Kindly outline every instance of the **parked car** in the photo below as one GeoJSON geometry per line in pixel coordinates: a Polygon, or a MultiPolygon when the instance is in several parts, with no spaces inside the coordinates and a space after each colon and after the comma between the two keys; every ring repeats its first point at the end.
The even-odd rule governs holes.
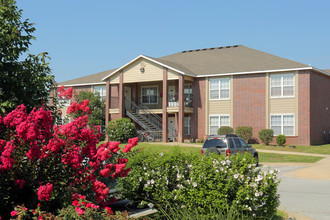
{"type": "Polygon", "coordinates": [[[228,156],[231,154],[236,155],[234,154],[240,153],[242,154],[247,153],[251,154],[255,159],[257,167],[258,165],[259,159],[257,150],[246,143],[243,139],[238,136],[234,134],[229,134],[225,135],[210,135],[205,141],[202,147],[201,154],[216,153],[228,156]]]}

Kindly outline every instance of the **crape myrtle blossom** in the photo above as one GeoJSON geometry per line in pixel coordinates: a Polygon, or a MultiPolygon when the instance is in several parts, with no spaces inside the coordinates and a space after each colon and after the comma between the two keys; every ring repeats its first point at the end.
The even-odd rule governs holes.
{"type": "MultiPolygon", "coordinates": [[[[52,199],[51,195],[56,195],[70,193],[65,187],[69,187],[82,190],[91,189],[95,192],[95,200],[104,207],[113,199],[108,198],[109,189],[102,181],[106,178],[111,178],[126,177],[130,169],[126,168],[127,159],[122,157],[128,152],[138,143],[138,138],[133,138],[129,140],[127,145],[122,149],[119,146],[120,142],[109,142],[97,146],[102,133],[98,133],[99,129],[87,125],[88,119],[88,115],[90,111],[87,100],[70,108],[73,114],[82,111],[87,113],[76,118],[71,122],[65,125],[53,126],[52,113],[44,108],[34,108],[29,114],[24,105],[20,105],[14,110],[3,117],[0,116],[0,174],[10,176],[10,178],[1,178],[0,183],[16,186],[12,188],[18,192],[17,187],[33,189],[35,194],[30,196],[30,201],[21,201],[26,204],[34,199],[48,202],[52,199]]],[[[65,90],[60,88],[60,97],[72,98],[72,89],[65,90]]]]}

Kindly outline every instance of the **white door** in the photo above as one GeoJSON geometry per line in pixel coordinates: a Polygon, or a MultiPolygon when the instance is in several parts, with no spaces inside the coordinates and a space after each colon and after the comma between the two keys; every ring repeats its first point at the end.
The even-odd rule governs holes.
{"type": "Polygon", "coordinates": [[[175,117],[168,117],[168,137],[169,141],[174,141],[175,139],[175,117]]]}
{"type": "Polygon", "coordinates": [[[131,87],[125,87],[124,90],[124,95],[127,100],[128,100],[130,101],[125,101],[125,108],[126,110],[130,110],[131,108],[131,102],[130,104],[131,100],[131,87]]]}

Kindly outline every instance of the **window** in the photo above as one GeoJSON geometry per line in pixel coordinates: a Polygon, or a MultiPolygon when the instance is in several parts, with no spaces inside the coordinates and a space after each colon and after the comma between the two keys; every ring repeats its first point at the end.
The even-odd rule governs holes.
{"type": "Polygon", "coordinates": [[[244,140],[240,139],[239,140],[240,142],[242,147],[245,148],[249,147],[248,146],[244,140]]]}
{"type": "Polygon", "coordinates": [[[59,99],[59,104],[65,106],[70,106],[70,99],[59,99]]]}
{"type": "Polygon", "coordinates": [[[214,116],[210,116],[210,135],[215,134],[217,134],[218,129],[222,126],[230,126],[229,115],[212,115],[214,116]]]}
{"type": "Polygon", "coordinates": [[[188,117],[184,117],[184,134],[187,135],[191,135],[191,118],[189,115],[188,117]]]}
{"type": "Polygon", "coordinates": [[[274,136],[276,136],[282,134],[283,134],[287,136],[294,136],[294,127],[295,121],[294,114],[281,114],[277,115],[271,115],[270,125],[271,129],[274,131],[274,136]]]}
{"type": "Polygon", "coordinates": [[[229,99],[230,97],[230,79],[228,78],[221,78],[216,79],[210,79],[210,100],[216,100],[229,99]]]}
{"type": "Polygon", "coordinates": [[[93,87],[94,89],[94,94],[98,94],[97,93],[100,95],[101,99],[101,100],[105,100],[106,98],[106,86],[95,86],[93,87]]]}
{"type": "Polygon", "coordinates": [[[242,148],[242,146],[240,140],[238,138],[234,138],[234,141],[236,148],[242,148]]]}
{"type": "Polygon", "coordinates": [[[142,87],[142,103],[145,104],[157,104],[158,102],[158,87],[142,87]]]}
{"type": "Polygon", "coordinates": [[[271,97],[293,97],[294,95],[294,74],[275,74],[270,76],[270,85],[271,93],[270,91],[271,97]]]}

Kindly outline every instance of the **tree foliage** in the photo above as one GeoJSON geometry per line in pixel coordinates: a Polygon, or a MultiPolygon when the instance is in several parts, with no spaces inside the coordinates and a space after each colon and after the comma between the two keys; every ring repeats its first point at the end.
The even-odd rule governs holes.
{"type": "Polygon", "coordinates": [[[28,111],[44,102],[48,97],[49,89],[53,82],[54,76],[50,74],[51,71],[48,62],[49,58],[45,52],[38,55],[28,54],[29,48],[32,40],[36,40],[32,34],[35,30],[33,23],[30,23],[28,19],[22,20],[22,10],[18,9],[14,0],[0,0],[0,113],[5,113],[10,111],[20,104],[24,104],[28,111]]]}
{"type": "Polygon", "coordinates": [[[95,94],[91,92],[87,91],[80,91],[77,98],[79,104],[80,103],[88,98],[89,102],[89,105],[88,105],[91,111],[91,115],[90,113],[89,118],[88,124],[93,125],[104,125],[105,123],[105,104],[103,100],[101,98],[99,94],[95,94]]]}

